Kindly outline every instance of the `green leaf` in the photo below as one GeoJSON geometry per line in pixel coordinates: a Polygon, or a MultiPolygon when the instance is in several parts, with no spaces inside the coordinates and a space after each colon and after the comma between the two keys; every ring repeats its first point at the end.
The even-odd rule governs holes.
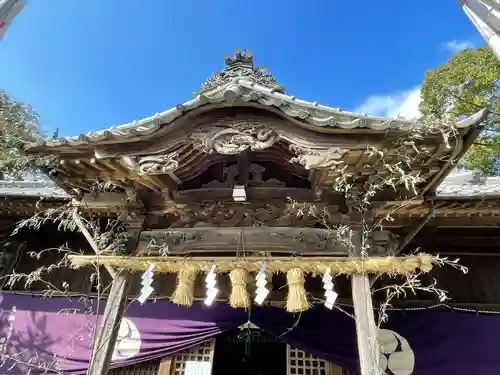
{"type": "MultiPolygon", "coordinates": [[[[436,69],[427,71],[422,84],[420,110],[424,117],[447,118],[456,119],[462,116],[469,116],[477,112],[482,108],[488,107],[495,113],[500,113],[500,63],[489,47],[485,46],[477,49],[468,49],[456,54],[446,63],[436,69]]],[[[465,163],[469,168],[478,169],[489,175],[500,175],[500,116],[493,114],[488,119],[485,132],[471,148],[465,158],[465,163]]]]}
{"type": "Polygon", "coordinates": [[[24,151],[27,145],[42,139],[41,130],[38,113],[35,112],[32,107],[12,98],[4,91],[0,91],[0,178],[7,176],[14,178],[20,178],[23,174],[35,171],[39,166],[48,165],[53,158],[39,155],[28,154],[24,151]]]}

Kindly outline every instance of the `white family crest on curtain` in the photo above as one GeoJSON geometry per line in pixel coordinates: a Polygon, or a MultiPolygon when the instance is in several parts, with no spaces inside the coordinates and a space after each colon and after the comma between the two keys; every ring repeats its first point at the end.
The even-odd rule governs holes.
{"type": "Polygon", "coordinates": [[[415,364],[415,358],[414,353],[407,340],[397,333],[391,330],[385,329],[380,329],[378,335],[380,350],[380,356],[379,363],[384,375],[410,375],[413,373],[415,364]]]}
{"type": "Polygon", "coordinates": [[[118,331],[117,339],[111,361],[120,361],[128,359],[140,353],[141,345],[141,338],[140,333],[136,325],[130,319],[123,318],[120,323],[119,333],[118,331]]]}

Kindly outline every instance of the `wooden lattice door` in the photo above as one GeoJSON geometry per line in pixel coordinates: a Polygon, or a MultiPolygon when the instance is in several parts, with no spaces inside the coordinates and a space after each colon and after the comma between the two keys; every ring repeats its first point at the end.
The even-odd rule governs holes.
{"type": "Polygon", "coordinates": [[[154,361],[149,361],[127,366],[114,369],[109,371],[107,375],[157,375],[160,363],[160,360],[152,360],[154,361]]]}
{"type": "Polygon", "coordinates": [[[312,355],[306,352],[287,345],[287,375],[342,375],[343,372],[342,368],[312,355]]]}
{"type": "Polygon", "coordinates": [[[215,343],[215,340],[209,340],[202,344],[188,349],[175,355],[172,361],[172,366],[171,375],[211,375],[213,363],[215,343]]]}
{"type": "Polygon", "coordinates": [[[215,340],[210,340],[200,345],[190,348],[178,353],[172,357],[167,357],[162,360],[155,360],[115,369],[108,372],[109,375],[211,375],[214,354],[215,340]]]}

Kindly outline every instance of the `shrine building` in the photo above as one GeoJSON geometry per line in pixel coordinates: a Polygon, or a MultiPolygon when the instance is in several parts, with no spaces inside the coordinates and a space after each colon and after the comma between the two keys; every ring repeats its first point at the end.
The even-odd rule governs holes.
{"type": "Polygon", "coordinates": [[[33,144],[28,152],[55,156],[57,163],[43,168],[46,178],[38,181],[0,181],[0,239],[4,246],[1,261],[2,287],[0,307],[3,364],[0,374],[228,375],[235,371],[247,375],[366,375],[371,365],[388,375],[419,375],[494,374],[500,366],[500,312],[499,271],[500,180],[455,167],[481,132],[489,111],[483,110],[454,124],[455,134],[446,140],[439,128],[391,153],[391,147],[421,125],[417,120],[372,117],[297,99],[266,69],[255,67],[253,54],[239,51],[224,60],[226,66],[206,80],[188,101],[150,117],[100,131],[33,144]],[[399,187],[378,190],[365,213],[352,206],[357,190],[348,196],[335,187],[347,176],[360,186],[377,178],[386,178],[404,157],[408,171],[420,177],[412,192],[399,187]],[[397,295],[390,303],[387,322],[375,327],[389,286],[402,281],[405,272],[418,272],[422,285],[433,285],[448,293],[449,301],[422,289],[397,295]],[[349,228],[355,236],[389,215],[393,218],[366,235],[366,255],[341,241],[342,228],[349,228]],[[373,162],[372,150],[386,150],[392,165],[373,162]],[[439,265],[439,258],[457,259],[469,270],[439,265]],[[22,219],[25,225],[11,234],[22,219]],[[427,152],[418,153],[415,143],[427,152]]]}

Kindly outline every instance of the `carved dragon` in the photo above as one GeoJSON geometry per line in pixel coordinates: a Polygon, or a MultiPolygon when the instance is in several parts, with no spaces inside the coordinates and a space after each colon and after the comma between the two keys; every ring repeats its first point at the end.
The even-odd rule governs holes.
{"type": "Polygon", "coordinates": [[[250,124],[242,124],[219,131],[213,135],[208,134],[203,131],[191,135],[194,146],[209,153],[216,152],[225,155],[237,155],[246,150],[255,151],[260,151],[273,146],[279,139],[278,134],[273,130],[262,126],[258,126],[250,124]]]}
{"type": "Polygon", "coordinates": [[[166,155],[158,155],[148,156],[142,157],[139,161],[139,172],[142,174],[159,174],[172,173],[179,167],[179,163],[177,159],[178,155],[178,152],[173,152],[166,155]]]}

